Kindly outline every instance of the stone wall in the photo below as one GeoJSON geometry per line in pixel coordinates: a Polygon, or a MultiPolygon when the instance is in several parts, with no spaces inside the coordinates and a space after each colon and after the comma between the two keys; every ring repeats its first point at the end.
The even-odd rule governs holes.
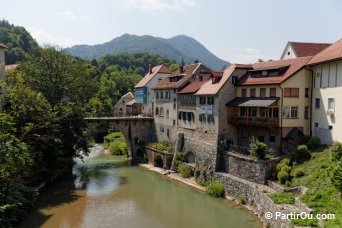
{"type": "Polygon", "coordinates": [[[155,160],[156,157],[159,156],[162,158],[164,167],[162,168],[166,169],[170,169],[171,167],[173,156],[174,155],[163,151],[161,151],[156,149],[148,146],[145,146],[145,150],[147,155],[148,163],[154,166],[155,160]]]}
{"type": "Polygon", "coordinates": [[[232,152],[228,152],[228,157],[226,166],[227,168],[227,172],[235,176],[240,177],[247,180],[262,184],[266,184],[268,179],[274,174],[275,167],[277,163],[281,160],[281,158],[277,158],[266,160],[262,160],[238,154],[232,152]]]}
{"type": "Polygon", "coordinates": [[[291,205],[278,205],[273,202],[272,199],[262,192],[260,185],[239,178],[226,173],[222,173],[214,172],[214,178],[218,181],[224,185],[226,193],[231,196],[236,197],[244,197],[246,200],[246,202],[249,206],[260,218],[266,227],[291,227],[291,220],[275,219],[274,216],[276,212],[280,212],[284,214],[297,211],[298,209],[291,205]],[[273,216],[271,219],[265,219],[265,212],[271,212],[273,216]]]}

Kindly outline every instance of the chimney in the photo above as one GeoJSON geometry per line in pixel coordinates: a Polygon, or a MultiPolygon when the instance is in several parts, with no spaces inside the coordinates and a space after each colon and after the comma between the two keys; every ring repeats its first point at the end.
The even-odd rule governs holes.
{"type": "Polygon", "coordinates": [[[196,64],[200,61],[197,59],[195,59],[194,62],[196,64]]]}
{"type": "Polygon", "coordinates": [[[153,65],[149,64],[149,74],[152,74],[152,66],[153,65]]]}

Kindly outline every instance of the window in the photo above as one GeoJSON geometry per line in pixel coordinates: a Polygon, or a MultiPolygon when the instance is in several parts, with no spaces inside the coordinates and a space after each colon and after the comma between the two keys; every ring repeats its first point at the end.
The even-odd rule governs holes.
{"type": "Polygon", "coordinates": [[[267,77],[268,76],[268,72],[265,70],[263,71],[262,72],[262,76],[267,77]]]}
{"type": "Polygon", "coordinates": [[[244,107],[240,107],[240,116],[242,116],[242,117],[246,116],[246,108],[244,107]]]}
{"type": "Polygon", "coordinates": [[[155,114],[158,115],[159,115],[159,108],[157,106],[156,109],[155,114]]]}
{"type": "Polygon", "coordinates": [[[176,125],[176,121],[174,119],[173,121],[173,125],[175,126],[176,125]]]}
{"type": "Polygon", "coordinates": [[[276,137],[271,135],[270,137],[269,135],[269,142],[271,143],[275,143],[275,141],[276,137]]]}
{"type": "Polygon", "coordinates": [[[164,132],[164,128],[161,126],[160,127],[160,132],[163,133],[164,132]]]}
{"type": "Polygon", "coordinates": [[[181,121],[182,117],[182,112],[179,112],[178,115],[178,119],[180,119],[181,121]]]}
{"type": "Polygon", "coordinates": [[[160,116],[164,116],[164,110],[161,106],[160,111],[160,116]]]}
{"type": "Polygon", "coordinates": [[[270,97],[276,97],[276,88],[270,88],[270,97]]]}
{"type": "Polygon", "coordinates": [[[214,97],[207,97],[207,104],[210,105],[214,105],[214,97]]]}
{"type": "Polygon", "coordinates": [[[192,114],[191,116],[192,113],[191,112],[187,112],[187,119],[189,122],[192,121],[192,114]]]}
{"type": "Polygon", "coordinates": [[[159,99],[159,92],[156,92],[156,99],[159,99]]]}
{"type": "Polygon", "coordinates": [[[266,118],[267,116],[267,108],[263,107],[260,107],[259,110],[260,117],[266,118]]]}
{"type": "Polygon", "coordinates": [[[163,92],[160,92],[160,99],[163,99],[163,92]]]}
{"type": "Polygon", "coordinates": [[[314,125],[314,127],[318,128],[319,126],[320,125],[316,122],[314,125]]]}
{"type": "Polygon", "coordinates": [[[315,107],[316,109],[320,109],[320,98],[315,98],[315,107]]]}
{"type": "Polygon", "coordinates": [[[258,141],[263,142],[264,142],[264,136],[258,136],[258,141]]]}
{"type": "Polygon", "coordinates": [[[169,137],[169,129],[167,129],[167,137],[169,137]]]}
{"type": "Polygon", "coordinates": [[[122,100],[122,104],[125,104],[125,100],[122,100]]]}
{"type": "Polygon", "coordinates": [[[208,123],[214,123],[214,116],[212,115],[208,115],[207,118],[208,119],[208,123]]]}
{"type": "Polygon", "coordinates": [[[169,110],[166,110],[166,117],[169,118],[169,110]]]}
{"type": "Polygon", "coordinates": [[[174,102],[173,107],[173,109],[176,109],[176,104],[174,102]]]}
{"type": "Polygon", "coordinates": [[[335,101],[334,103],[334,98],[328,98],[328,110],[334,110],[334,109],[335,103],[334,105],[335,101]]]}
{"type": "Polygon", "coordinates": [[[269,108],[269,110],[268,117],[271,118],[278,118],[279,114],[279,109],[277,108],[269,108]]]}
{"type": "Polygon", "coordinates": [[[285,88],[284,91],[284,97],[299,97],[299,88],[285,88]]]}
{"type": "Polygon", "coordinates": [[[266,88],[260,88],[260,97],[266,97],[266,88]]]}
{"type": "Polygon", "coordinates": [[[257,108],[255,107],[251,107],[249,111],[249,116],[254,117],[258,116],[257,115],[257,108]]]}
{"type": "Polygon", "coordinates": [[[199,117],[199,121],[203,123],[207,122],[206,121],[206,119],[205,114],[200,114],[199,117]]]}
{"type": "Polygon", "coordinates": [[[256,95],[256,89],[255,88],[251,88],[250,91],[250,97],[255,97],[256,95]]]}
{"type": "Polygon", "coordinates": [[[206,103],[206,98],[204,97],[200,97],[200,103],[201,105],[205,105],[206,103]]]}
{"type": "Polygon", "coordinates": [[[246,89],[242,89],[241,92],[241,97],[247,97],[247,90],[246,89]]]}
{"type": "Polygon", "coordinates": [[[309,88],[305,88],[305,98],[308,98],[309,96],[309,88]]]}
{"type": "Polygon", "coordinates": [[[304,115],[304,119],[309,119],[309,108],[307,105],[305,108],[304,115]]]}
{"type": "Polygon", "coordinates": [[[187,115],[187,113],[186,112],[182,112],[182,117],[183,121],[186,121],[187,115]]]}
{"type": "Polygon", "coordinates": [[[298,118],[298,106],[285,106],[283,112],[283,117],[286,118],[298,118]]]}

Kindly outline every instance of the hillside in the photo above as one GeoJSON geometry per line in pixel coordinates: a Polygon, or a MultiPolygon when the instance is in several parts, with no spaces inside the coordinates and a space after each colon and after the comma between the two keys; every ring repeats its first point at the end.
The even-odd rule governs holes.
{"type": "Polygon", "coordinates": [[[208,50],[201,44],[193,38],[184,35],[176,36],[168,39],[144,35],[146,36],[140,36],[125,34],[106,43],[95,45],[76,45],[65,50],[72,55],[91,60],[99,58],[107,54],[122,53],[141,53],[145,52],[165,57],[171,59],[173,59],[180,63],[183,58],[186,64],[192,63],[196,59],[215,70],[222,70],[223,67],[229,65],[229,63],[217,57],[208,50]]]}
{"type": "Polygon", "coordinates": [[[39,47],[37,43],[27,31],[24,27],[16,26],[10,24],[5,20],[0,20],[0,42],[4,43],[7,47],[5,54],[6,64],[13,64],[27,59],[30,54],[36,53],[39,47]]]}

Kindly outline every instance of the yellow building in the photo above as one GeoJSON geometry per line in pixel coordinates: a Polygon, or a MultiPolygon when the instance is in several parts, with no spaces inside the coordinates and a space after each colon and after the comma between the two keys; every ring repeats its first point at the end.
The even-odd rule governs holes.
{"type": "Polygon", "coordinates": [[[246,73],[241,79],[236,82],[237,94],[236,98],[227,103],[228,111],[228,122],[236,127],[237,133],[237,142],[232,142],[242,147],[248,147],[252,136],[264,142],[271,148],[278,149],[282,149],[285,153],[293,148],[300,136],[306,135],[310,135],[310,94],[311,76],[310,71],[303,67],[312,57],[303,57],[301,58],[286,59],[274,61],[259,62],[252,65],[253,68],[246,73]]]}
{"type": "Polygon", "coordinates": [[[312,70],[313,83],[312,100],[312,132],[313,136],[320,137],[323,144],[331,145],[333,141],[338,141],[342,142],[342,92],[342,39],[341,39],[316,55],[310,60],[308,64],[312,70]]]}

